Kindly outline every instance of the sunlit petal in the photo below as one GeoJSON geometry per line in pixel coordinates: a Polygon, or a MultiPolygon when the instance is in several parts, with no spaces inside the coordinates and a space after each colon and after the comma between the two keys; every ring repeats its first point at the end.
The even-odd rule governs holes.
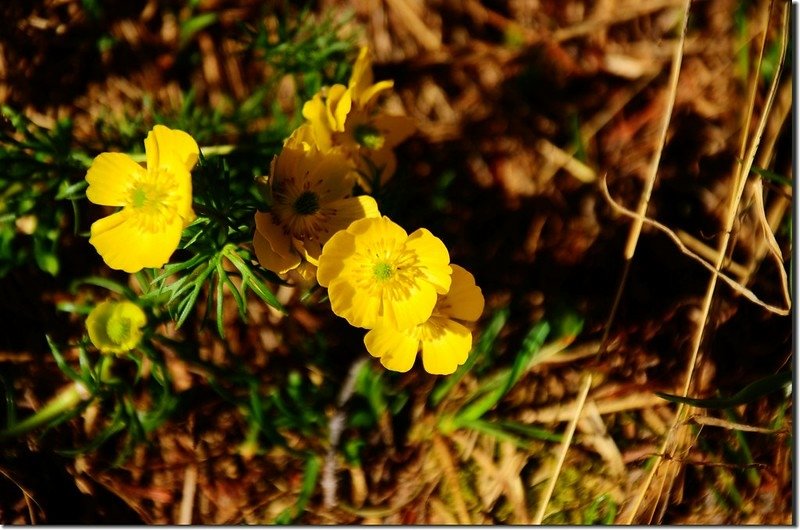
{"type": "Polygon", "coordinates": [[[127,200],[131,183],[137,181],[146,173],[145,169],[135,162],[127,155],[120,153],[102,153],[94,159],[85,177],[89,185],[86,191],[87,198],[95,204],[111,206],[123,206],[127,200]]]}
{"type": "Polygon", "coordinates": [[[417,230],[408,237],[406,247],[414,251],[420,256],[424,256],[422,263],[422,268],[427,280],[434,285],[438,293],[443,294],[449,290],[451,281],[451,269],[449,265],[450,258],[449,253],[443,242],[432,234],[426,229],[422,228],[417,230]]]}
{"type": "Polygon", "coordinates": [[[170,129],[162,125],[156,125],[150,132],[145,140],[145,147],[148,170],[162,169],[175,173],[182,169],[188,171],[192,169],[198,160],[199,150],[196,142],[190,135],[183,131],[170,129]]]}
{"type": "Polygon", "coordinates": [[[419,346],[419,340],[411,334],[402,333],[387,327],[380,327],[370,330],[364,337],[365,346],[371,355],[379,358],[382,364],[388,369],[400,372],[407,372],[413,366],[419,346]]]}
{"type": "Polygon", "coordinates": [[[476,321],[482,314],[484,307],[484,298],[480,288],[476,286],[474,276],[463,268],[453,264],[452,281],[449,292],[439,302],[435,311],[453,318],[465,321],[476,321]]]}
{"type": "Polygon", "coordinates": [[[110,216],[96,221],[91,227],[91,236],[89,241],[95,248],[109,267],[131,273],[137,272],[146,267],[158,268],[164,265],[177,247],[183,228],[182,219],[177,215],[162,220],[163,224],[153,227],[129,209],[125,209],[110,216]]]}
{"type": "Polygon", "coordinates": [[[469,330],[457,322],[447,319],[432,318],[430,323],[423,325],[424,329],[420,334],[422,341],[422,358],[424,370],[432,374],[445,375],[452,374],[458,367],[466,361],[472,345],[472,336],[469,330]]]}

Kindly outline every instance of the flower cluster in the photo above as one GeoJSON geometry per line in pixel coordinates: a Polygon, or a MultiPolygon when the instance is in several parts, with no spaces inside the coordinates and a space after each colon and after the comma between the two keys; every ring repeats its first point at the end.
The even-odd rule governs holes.
{"type": "Polygon", "coordinates": [[[310,143],[322,150],[340,149],[356,172],[359,183],[365,191],[371,191],[376,183],[383,184],[393,175],[397,165],[394,148],[412,134],[415,128],[412,120],[406,116],[389,114],[381,110],[377,104],[379,95],[393,87],[393,81],[387,80],[374,83],[369,49],[363,46],[360,51],[347,87],[337,84],[317,94],[303,106],[303,115],[307,121],[292,136],[293,141],[310,143]]]}
{"type": "Polygon", "coordinates": [[[410,118],[382,113],[378,104],[378,95],[392,88],[393,81],[374,82],[368,48],[361,48],[348,87],[338,84],[324,89],[304,105],[303,114],[307,121],[294,131],[272,163],[265,196],[270,211],[257,212],[253,244],[259,263],[264,267],[283,276],[293,275],[307,282],[313,281],[322,246],[337,232],[346,228],[355,220],[380,216],[378,205],[371,196],[351,196],[356,184],[368,192],[374,189],[373,184],[384,182],[394,173],[396,166],[394,148],[414,131],[410,118]]]}
{"type": "Polygon", "coordinates": [[[273,160],[265,196],[270,211],[257,213],[253,246],[261,266],[284,276],[294,272],[309,283],[315,279],[327,289],[333,311],[352,325],[370,330],[365,337],[366,349],[389,369],[402,372],[410,370],[420,348],[424,369],[433,374],[450,374],[466,360],[472,342],[471,331],[463,324],[478,320],[485,301],[471,274],[451,262],[446,246],[428,231],[422,228],[409,235],[404,229],[380,213],[376,201],[368,195],[350,196],[356,184],[370,193],[392,176],[396,167],[394,148],[415,130],[409,118],[381,112],[377,97],[394,86],[392,80],[374,83],[368,49],[362,47],[347,87],[336,84],[315,95],[302,109],[306,121],[287,140],[281,153],[273,160]]]}
{"type": "Polygon", "coordinates": [[[405,372],[412,367],[417,353],[421,348],[423,368],[431,374],[450,374],[466,361],[472,342],[471,332],[463,323],[476,321],[483,311],[484,299],[471,274],[457,265],[451,265],[448,251],[441,241],[424,228],[409,234],[386,216],[355,221],[345,230],[336,233],[324,246],[319,261],[317,276],[319,283],[327,288],[333,311],[354,326],[369,329],[364,341],[368,351],[390,370],[405,372]]]}
{"type": "MultiPolygon", "coordinates": [[[[369,51],[362,47],[347,86],[337,84],[322,90],[303,106],[305,121],[286,141],[280,153],[273,159],[263,192],[266,208],[255,214],[253,248],[259,264],[285,278],[326,286],[333,311],[354,326],[369,330],[364,339],[368,351],[392,371],[408,371],[421,350],[424,369],[433,374],[450,374],[466,360],[473,339],[467,325],[480,317],[485,301],[470,272],[452,263],[445,244],[424,228],[410,234],[382,214],[372,193],[394,173],[397,163],[393,149],[415,130],[409,117],[385,113],[379,104],[380,96],[393,87],[393,81],[374,82],[369,51]]],[[[194,220],[191,171],[199,157],[198,144],[186,133],[157,124],[145,140],[146,168],[122,153],[103,153],[94,160],[86,175],[88,199],[95,204],[120,207],[118,211],[92,224],[90,242],[110,267],[132,273],[147,267],[163,267],[177,247],[184,229],[194,220]]],[[[86,320],[90,339],[102,352],[121,353],[137,346],[145,316],[134,303],[105,303],[98,306],[86,320]]]]}

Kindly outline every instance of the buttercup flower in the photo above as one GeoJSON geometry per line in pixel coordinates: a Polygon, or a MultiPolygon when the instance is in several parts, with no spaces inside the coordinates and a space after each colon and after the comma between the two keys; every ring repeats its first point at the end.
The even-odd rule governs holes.
{"type": "Polygon", "coordinates": [[[378,174],[382,182],[391,177],[396,167],[396,159],[392,150],[414,132],[413,120],[405,116],[388,114],[377,111],[374,107],[379,94],[393,87],[393,81],[389,80],[373,83],[371,60],[368,48],[362,46],[347,87],[337,84],[316,95],[303,106],[303,115],[308,121],[292,136],[300,136],[324,150],[337,146],[342,147],[352,164],[357,168],[361,185],[367,190],[371,190],[373,175],[378,174]]]}
{"type": "Polygon", "coordinates": [[[145,140],[146,170],[123,153],[103,153],[95,158],[86,175],[89,186],[86,192],[88,199],[95,204],[122,207],[119,211],[92,224],[90,241],[109,267],[131,273],[136,272],[145,267],[160,267],[167,262],[178,245],[182,231],[195,217],[192,207],[192,188],[190,172],[198,158],[199,149],[195,141],[185,132],[156,125],[145,140]]]}
{"type": "Polygon", "coordinates": [[[403,330],[416,326],[429,318],[436,303],[437,295],[446,293],[450,289],[451,275],[448,251],[442,242],[425,229],[419,229],[409,236],[404,229],[385,217],[356,220],[346,229],[335,234],[324,246],[320,257],[317,278],[319,284],[328,288],[328,293],[333,311],[356,327],[371,328],[381,325],[403,330]]]}
{"type": "Polygon", "coordinates": [[[373,198],[368,196],[350,197],[353,184],[352,171],[344,157],[335,151],[324,153],[312,146],[287,143],[272,163],[269,192],[271,204],[269,212],[258,212],[255,217],[256,227],[254,247],[258,260],[262,266],[279,274],[284,274],[299,267],[304,260],[312,265],[317,265],[322,247],[334,233],[345,228],[355,220],[380,215],[377,204],[373,198]]]}
{"type": "Polygon", "coordinates": [[[138,345],[143,333],[142,329],[146,323],[146,315],[139,306],[129,301],[123,301],[119,302],[108,300],[98,305],[91,311],[86,320],[86,327],[91,341],[101,352],[119,354],[129,351],[138,345]]]}
{"type": "Polygon", "coordinates": [[[430,318],[423,323],[409,329],[401,330],[385,325],[378,325],[367,333],[364,339],[365,345],[372,356],[380,358],[381,363],[388,369],[400,372],[406,372],[412,367],[418,351],[422,350],[423,369],[432,374],[446,375],[453,373],[457,367],[465,362],[472,345],[472,332],[460,322],[474,322],[480,317],[484,307],[484,299],[480,289],[475,283],[474,276],[458,265],[452,265],[452,281],[449,293],[440,295],[430,318]]]}

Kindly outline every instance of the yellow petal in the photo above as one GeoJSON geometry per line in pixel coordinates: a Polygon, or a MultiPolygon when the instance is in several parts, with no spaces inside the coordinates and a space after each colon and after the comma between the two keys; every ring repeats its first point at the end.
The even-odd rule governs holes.
{"type": "Polygon", "coordinates": [[[462,364],[466,361],[472,345],[472,339],[471,332],[463,326],[452,320],[434,317],[427,323],[423,325],[424,329],[421,333],[423,368],[431,374],[444,375],[451,374],[462,364]]]}
{"type": "Polygon", "coordinates": [[[370,51],[367,47],[362,47],[359,52],[359,55],[354,65],[353,70],[348,86],[353,95],[353,100],[362,108],[370,104],[372,99],[378,94],[383,91],[392,88],[393,84],[391,80],[383,81],[373,84],[372,59],[370,51]]]}
{"type": "Polygon", "coordinates": [[[87,198],[93,203],[101,205],[114,206],[123,206],[128,198],[130,184],[136,181],[145,174],[146,170],[136,163],[127,155],[120,153],[102,153],[94,159],[85,177],[89,185],[86,191],[87,198]]]}
{"type": "MultiPolygon", "coordinates": [[[[325,225],[325,230],[332,235],[341,230],[345,230],[356,220],[367,218],[375,218],[380,217],[380,212],[377,203],[373,197],[367,196],[356,196],[330,202],[324,205],[323,211],[332,212],[325,225]]],[[[323,244],[328,240],[324,240],[323,244]]]]}
{"type": "Polygon", "coordinates": [[[359,54],[354,64],[353,69],[349,83],[349,88],[353,89],[359,94],[366,87],[372,84],[372,60],[370,51],[368,47],[362,46],[359,50],[359,54]]]}
{"type": "Polygon", "coordinates": [[[327,105],[327,117],[329,121],[330,127],[333,132],[343,132],[345,129],[345,124],[347,116],[352,106],[352,100],[350,92],[343,85],[337,84],[331,87],[328,94],[327,105]]]}
{"type": "Polygon", "coordinates": [[[92,223],[90,241],[107,265],[113,269],[134,273],[146,267],[158,268],[168,261],[178,245],[183,228],[182,219],[176,215],[165,219],[158,226],[156,231],[152,231],[153,223],[146,223],[133,209],[126,209],[92,223]]]}
{"type": "Polygon", "coordinates": [[[355,239],[353,235],[347,231],[339,231],[332,236],[325,244],[322,249],[317,272],[317,280],[320,285],[327,287],[332,281],[340,276],[345,266],[346,260],[352,256],[355,251],[355,239]]]}
{"type": "Polygon", "coordinates": [[[284,142],[284,146],[286,146],[297,149],[309,150],[312,146],[316,146],[316,141],[310,125],[309,123],[304,123],[296,129],[293,132],[284,142]]]}
{"type": "Polygon", "coordinates": [[[465,321],[476,321],[482,314],[484,307],[484,298],[480,288],[476,286],[474,276],[462,267],[452,264],[452,283],[449,291],[438,304],[437,311],[453,318],[465,321]]]}
{"type": "Polygon", "coordinates": [[[402,293],[388,292],[384,291],[382,314],[382,322],[386,325],[402,331],[409,329],[428,320],[431,316],[437,300],[436,290],[426,282],[412,282],[402,293]]]}
{"type": "Polygon", "coordinates": [[[187,170],[180,168],[173,173],[164,175],[164,178],[172,177],[177,184],[177,193],[180,198],[177,211],[183,220],[183,226],[185,227],[195,220],[196,216],[193,210],[193,201],[192,188],[191,173],[187,170]]]}
{"type": "Polygon", "coordinates": [[[283,274],[299,265],[301,260],[299,255],[293,251],[291,239],[279,225],[275,224],[271,214],[262,212],[255,213],[256,230],[254,236],[253,243],[256,256],[261,266],[279,274],[283,274]]]}
{"type": "Polygon", "coordinates": [[[177,174],[180,169],[191,171],[198,159],[199,149],[194,139],[185,132],[168,128],[162,125],[156,125],[149,133],[145,141],[145,148],[148,170],[163,169],[177,174]]]}
{"type": "Polygon", "coordinates": [[[307,286],[315,282],[315,279],[317,267],[309,262],[303,261],[297,268],[293,269],[288,272],[288,278],[296,283],[307,286]]]}
{"type": "Polygon", "coordinates": [[[449,290],[451,282],[451,269],[449,265],[450,258],[449,253],[443,242],[432,234],[427,229],[421,228],[410,235],[406,243],[406,247],[413,250],[417,255],[420,262],[420,266],[425,275],[427,280],[433,284],[439,294],[445,294],[449,290]]]}
{"type": "Polygon", "coordinates": [[[317,93],[313,98],[305,103],[302,110],[303,117],[308,121],[311,135],[314,139],[314,142],[320,150],[326,150],[331,148],[331,126],[327,116],[327,109],[320,93],[317,93]]]}
{"type": "Polygon", "coordinates": [[[380,358],[381,362],[387,369],[400,372],[407,372],[413,365],[419,346],[419,341],[415,336],[399,332],[387,327],[381,327],[370,330],[364,337],[364,342],[367,349],[372,356],[380,358]]]}
{"type": "MultiPolygon", "coordinates": [[[[380,300],[376,297],[370,296],[362,290],[356,290],[347,278],[338,277],[332,280],[327,288],[333,312],[346,320],[354,327],[371,328],[375,326],[380,305],[380,300]]],[[[317,275],[318,281],[320,276],[319,267],[317,275]]]]}
{"type": "Polygon", "coordinates": [[[384,147],[389,148],[394,148],[405,140],[414,133],[416,129],[414,120],[408,116],[398,115],[380,114],[373,119],[373,125],[384,135],[384,147]]]}
{"type": "Polygon", "coordinates": [[[393,88],[393,80],[385,80],[374,84],[366,88],[359,94],[358,98],[355,98],[359,106],[363,108],[369,106],[373,101],[376,96],[382,92],[393,88]]]}
{"type": "Polygon", "coordinates": [[[388,249],[404,244],[408,239],[408,235],[404,229],[399,225],[390,220],[386,215],[378,218],[366,218],[353,222],[347,229],[348,232],[359,238],[359,244],[367,248],[383,247],[388,249]]]}
{"type": "Polygon", "coordinates": [[[301,182],[308,183],[316,194],[321,205],[332,200],[337,200],[350,195],[354,186],[353,171],[347,159],[342,153],[335,149],[325,152],[314,149],[305,154],[308,159],[307,163],[308,169],[298,175],[301,182]]]}

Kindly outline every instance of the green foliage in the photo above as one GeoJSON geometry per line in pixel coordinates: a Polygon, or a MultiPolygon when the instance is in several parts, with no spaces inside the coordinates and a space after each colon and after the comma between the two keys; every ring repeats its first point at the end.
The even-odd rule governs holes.
{"type": "Polygon", "coordinates": [[[346,82],[352,62],[352,53],[356,45],[355,35],[350,34],[342,38],[342,33],[352,15],[349,14],[336,20],[331,13],[320,18],[313,15],[308,8],[304,8],[297,17],[277,17],[271,20],[275,24],[254,26],[248,24],[243,42],[261,59],[275,69],[276,78],[289,74],[301,76],[303,84],[300,90],[301,100],[306,101],[324,85],[346,82]]]}
{"type": "Polygon", "coordinates": [[[700,408],[720,409],[733,407],[744,404],[750,403],[767,394],[779,391],[791,383],[792,379],[792,375],[791,371],[784,371],[760,379],[750,384],[732,396],[721,398],[698,399],[679,396],[660,392],[654,393],[667,401],[685,404],[700,408]]]}
{"type": "Polygon", "coordinates": [[[78,220],[78,202],[82,197],[86,185],[81,179],[87,156],[73,146],[71,120],[58,120],[52,131],[39,126],[20,114],[5,106],[0,109],[2,113],[0,131],[0,278],[15,268],[33,264],[46,273],[56,275],[59,271],[59,244],[71,218],[77,232],[78,220]]]}

